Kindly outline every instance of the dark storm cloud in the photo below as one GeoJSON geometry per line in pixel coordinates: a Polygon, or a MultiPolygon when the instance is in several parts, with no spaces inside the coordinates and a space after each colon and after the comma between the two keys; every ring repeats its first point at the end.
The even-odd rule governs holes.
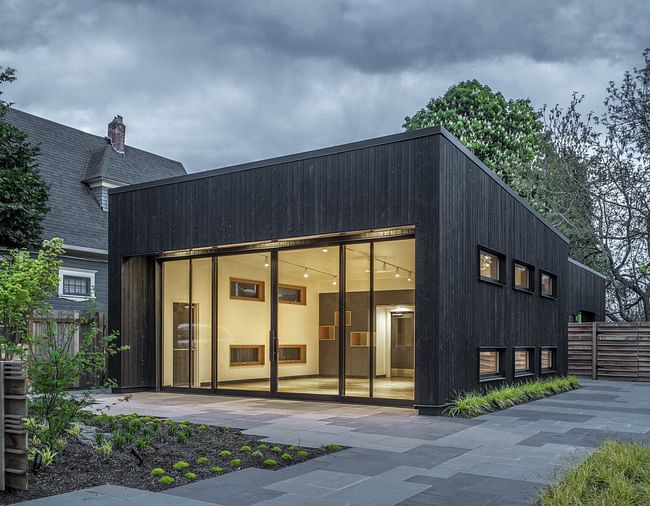
{"type": "Polygon", "coordinates": [[[589,106],[598,106],[608,80],[620,78],[621,71],[639,62],[642,49],[649,45],[650,1],[589,1],[458,0],[454,1],[222,1],[34,1],[0,0],[0,64],[19,68],[19,81],[6,91],[19,107],[99,134],[114,113],[122,113],[128,122],[127,142],[183,160],[191,171],[397,131],[403,118],[457,81],[476,77],[511,96],[529,96],[538,105],[566,100],[574,89],[590,95],[589,106]]]}

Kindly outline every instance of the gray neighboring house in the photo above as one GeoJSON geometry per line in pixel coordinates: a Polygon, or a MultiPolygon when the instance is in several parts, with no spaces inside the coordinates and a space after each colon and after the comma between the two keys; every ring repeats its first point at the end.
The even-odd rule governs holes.
{"type": "Polygon", "coordinates": [[[68,311],[87,308],[91,305],[104,312],[108,304],[107,259],[108,255],[108,190],[112,188],[187,174],[181,163],[125,144],[125,126],[121,116],[117,116],[109,123],[107,137],[90,134],[10,107],[5,119],[28,135],[30,142],[41,147],[38,161],[40,173],[50,185],[49,204],[50,210],[43,221],[43,240],[57,236],[63,238],[66,252],[60,269],[58,293],[50,302],[55,310],[68,311]]]}

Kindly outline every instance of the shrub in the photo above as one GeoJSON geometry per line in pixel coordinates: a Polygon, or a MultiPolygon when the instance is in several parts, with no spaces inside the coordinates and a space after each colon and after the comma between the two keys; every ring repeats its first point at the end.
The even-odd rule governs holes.
{"type": "Polygon", "coordinates": [[[179,432],[176,439],[179,444],[183,444],[186,443],[189,438],[189,437],[185,431],[181,431],[183,432],[179,432]]]}
{"type": "Polygon", "coordinates": [[[258,446],[257,444],[257,449],[260,450],[268,449],[270,447],[266,444],[259,444],[258,446]]]}
{"type": "Polygon", "coordinates": [[[223,472],[223,468],[218,466],[212,466],[211,469],[212,472],[217,473],[223,472]]]}
{"type": "Polygon", "coordinates": [[[560,482],[542,491],[538,505],[545,506],[583,505],[587,506],[606,505],[646,505],[650,503],[650,449],[636,444],[607,441],[595,452],[579,465],[567,471],[560,482]]]}
{"type": "Polygon", "coordinates": [[[287,453],[283,453],[281,456],[281,459],[284,461],[288,462],[294,459],[292,457],[291,455],[287,453]]]}
{"type": "Polygon", "coordinates": [[[196,463],[199,464],[207,464],[209,461],[210,460],[206,457],[199,457],[196,459],[196,463]]]}
{"type": "Polygon", "coordinates": [[[163,468],[157,467],[158,468],[153,468],[150,472],[151,475],[154,476],[161,476],[165,474],[165,470],[163,468]]]}
{"type": "Polygon", "coordinates": [[[194,472],[191,472],[189,471],[183,474],[184,477],[189,480],[196,480],[197,476],[194,472]]]}
{"type": "Polygon", "coordinates": [[[101,445],[97,445],[95,444],[91,446],[101,455],[105,457],[111,454],[113,450],[113,446],[111,441],[104,441],[101,445]]]}
{"type": "Polygon", "coordinates": [[[263,454],[261,451],[256,450],[251,453],[250,456],[254,458],[263,458],[264,455],[263,454]]]}
{"type": "Polygon", "coordinates": [[[337,452],[342,450],[343,449],[342,446],[339,445],[334,443],[329,443],[331,444],[324,445],[322,448],[330,452],[337,452]]]}
{"type": "Polygon", "coordinates": [[[136,443],[137,448],[141,450],[142,450],[146,449],[149,445],[151,440],[147,437],[143,437],[139,439],[138,439],[136,443]]]}
{"type": "Polygon", "coordinates": [[[218,430],[224,431],[224,432],[229,430],[229,427],[227,425],[223,425],[218,427],[220,429],[218,430]]]}
{"type": "Polygon", "coordinates": [[[209,425],[205,424],[201,424],[197,427],[199,431],[200,430],[207,430],[209,427],[209,425]]]}
{"type": "Polygon", "coordinates": [[[226,458],[230,456],[231,454],[232,453],[228,450],[223,450],[218,453],[218,455],[219,457],[226,458]]]}
{"type": "Polygon", "coordinates": [[[229,460],[229,465],[232,467],[237,467],[241,466],[241,460],[237,458],[236,458],[229,460]]]}
{"type": "Polygon", "coordinates": [[[513,385],[506,385],[489,391],[485,393],[471,392],[460,396],[452,402],[450,406],[446,409],[445,413],[451,416],[457,416],[472,417],[541,398],[557,393],[574,389],[580,386],[578,379],[573,376],[562,378],[554,378],[539,380],[513,385]]]}
{"type": "Polygon", "coordinates": [[[119,432],[115,432],[114,434],[113,432],[113,442],[116,449],[121,449],[125,446],[126,441],[125,437],[120,433],[119,432]]]}
{"type": "Polygon", "coordinates": [[[277,454],[279,454],[283,453],[283,451],[280,447],[276,446],[275,445],[272,449],[271,447],[271,451],[277,454]]]}
{"type": "Polygon", "coordinates": [[[171,425],[168,425],[168,434],[172,436],[173,436],[177,434],[179,430],[179,426],[175,424],[174,425],[173,421],[171,425]]]}
{"type": "Polygon", "coordinates": [[[288,447],[288,451],[293,451],[300,450],[300,447],[296,445],[291,445],[288,447]]]}
{"type": "Polygon", "coordinates": [[[251,447],[248,445],[243,445],[240,447],[240,451],[251,451],[251,447]]]}
{"type": "Polygon", "coordinates": [[[300,450],[297,452],[297,456],[303,458],[310,456],[308,455],[310,454],[306,451],[304,450],[300,450]]]}
{"type": "Polygon", "coordinates": [[[181,470],[185,469],[189,467],[189,463],[188,463],[185,461],[179,461],[175,463],[174,463],[172,467],[176,470],[181,470]]]}
{"type": "Polygon", "coordinates": [[[82,426],[78,423],[75,422],[70,424],[70,425],[66,430],[66,431],[69,435],[75,439],[76,439],[80,436],[82,431],[81,427],[82,426]]]}
{"type": "Polygon", "coordinates": [[[278,465],[277,461],[276,461],[272,459],[268,459],[263,462],[263,466],[268,467],[273,467],[278,465]]]}
{"type": "Polygon", "coordinates": [[[159,479],[159,483],[165,485],[169,485],[175,482],[175,480],[173,477],[169,476],[164,476],[159,479]]]}

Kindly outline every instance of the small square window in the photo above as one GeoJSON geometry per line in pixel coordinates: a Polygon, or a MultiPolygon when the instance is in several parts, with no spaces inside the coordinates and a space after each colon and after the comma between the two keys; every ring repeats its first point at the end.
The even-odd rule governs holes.
{"type": "Polygon", "coordinates": [[[513,284],[514,288],[520,290],[530,292],[534,291],[533,278],[533,268],[526,264],[519,262],[514,261],[514,279],[513,284]]]}
{"type": "Polygon", "coordinates": [[[479,271],[480,279],[484,281],[493,282],[500,284],[504,284],[503,256],[497,253],[483,249],[479,249],[479,271]]]}
{"type": "Polygon", "coordinates": [[[541,296],[549,298],[557,298],[557,280],[555,275],[546,272],[542,272],[540,278],[541,292],[541,296]]]}
{"type": "Polygon", "coordinates": [[[58,296],[60,298],[76,301],[83,301],[95,298],[95,275],[97,271],[82,269],[65,267],[61,267],[59,271],[58,296]]]}
{"type": "Polygon", "coordinates": [[[551,372],[556,370],[556,348],[542,348],[540,356],[541,358],[541,368],[542,372],[551,372]]]}
{"type": "Polygon", "coordinates": [[[502,350],[496,349],[483,349],[479,351],[479,372],[480,380],[483,381],[494,379],[502,379],[503,377],[502,362],[503,364],[502,355],[502,350]]]}
{"type": "Polygon", "coordinates": [[[533,374],[533,349],[514,349],[514,366],[515,376],[522,375],[533,374]]]}

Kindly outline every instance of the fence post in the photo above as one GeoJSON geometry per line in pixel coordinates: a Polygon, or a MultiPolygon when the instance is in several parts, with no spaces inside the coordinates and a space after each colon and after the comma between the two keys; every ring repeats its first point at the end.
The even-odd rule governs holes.
{"type": "Polygon", "coordinates": [[[592,379],[598,379],[598,369],[597,371],[598,363],[598,331],[597,322],[592,322],[592,379]]]}

